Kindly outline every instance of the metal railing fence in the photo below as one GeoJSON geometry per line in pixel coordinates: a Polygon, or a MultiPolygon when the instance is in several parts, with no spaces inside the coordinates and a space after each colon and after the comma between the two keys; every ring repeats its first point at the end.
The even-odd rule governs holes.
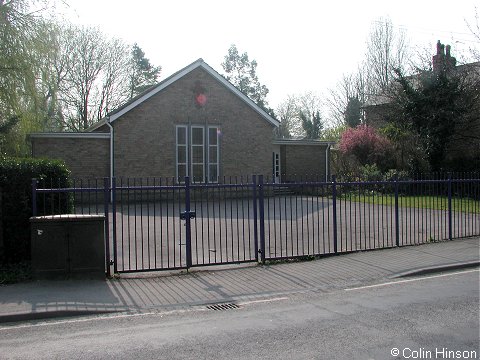
{"type": "Polygon", "coordinates": [[[191,183],[187,176],[181,184],[175,179],[105,179],[73,182],[70,188],[59,188],[32,180],[33,214],[58,214],[64,212],[76,214],[101,214],[105,215],[106,269],[109,275],[112,267],[114,273],[171,269],[183,269],[198,266],[309,257],[418,244],[456,238],[480,235],[480,179],[443,177],[417,180],[339,181],[333,176],[331,181],[299,181],[288,183],[274,183],[261,176],[227,178],[217,184],[191,183]]]}

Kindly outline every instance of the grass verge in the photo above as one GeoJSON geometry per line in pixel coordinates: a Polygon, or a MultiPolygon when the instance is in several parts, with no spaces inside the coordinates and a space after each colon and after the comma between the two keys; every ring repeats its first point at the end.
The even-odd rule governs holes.
{"type": "MultiPolygon", "coordinates": [[[[444,196],[411,196],[399,195],[399,207],[420,208],[438,210],[448,210],[448,197],[444,196]]],[[[389,206],[394,206],[395,202],[395,198],[393,194],[370,193],[366,194],[348,193],[340,196],[341,199],[350,201],[389,206]]],[[[462,198],[452,197],[452,211],[469,213],[480,214],[480,201],[468,198],[462,198]]]]}

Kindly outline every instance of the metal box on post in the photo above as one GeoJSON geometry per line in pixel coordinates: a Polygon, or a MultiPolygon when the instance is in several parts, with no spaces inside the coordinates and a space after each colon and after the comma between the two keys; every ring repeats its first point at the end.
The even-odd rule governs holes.
{"type": "Polygon", "coordinates": [[[104,216],[96,215],[55,215],[34,217],[30,218],[31,226],[31,247],[32,269],[34,278],[105,278],[105,237],[104,216]]]}

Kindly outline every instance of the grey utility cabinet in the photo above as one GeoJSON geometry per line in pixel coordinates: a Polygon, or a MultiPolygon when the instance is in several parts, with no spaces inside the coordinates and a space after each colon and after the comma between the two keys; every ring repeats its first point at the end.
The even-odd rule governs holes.
{"type": "Polygon", "coordinates": [[[32,269],[34,278],[105,278],[105,253],[104,216],[96,215],[55,215],[34,217],[30,218],[31,226],[31,247],[32,269]]]}

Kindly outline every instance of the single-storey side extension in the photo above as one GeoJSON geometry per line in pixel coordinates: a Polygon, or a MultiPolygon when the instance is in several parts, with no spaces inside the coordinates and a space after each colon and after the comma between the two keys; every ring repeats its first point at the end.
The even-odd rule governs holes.
{"type": "Polygon", "coordinates": [[[328,175],[329,149],[333,143],[324,141],[290,140],[279,140],[274,138],[274,129],[278,127],[279,123],[201,59],[199,59],[133,99],[123,106],[117,109],[83,133],[40,133],[30,134],[33,157],[58,158],[64,160],[75,178],[98,177],[113,177],[135,178],[158,177],[175,178],[181,181],[187,174],[194,182],[222,182],[223,178],[259,174],[275,178],[275,182],[286,181],[294,175],[314,174],[323,178],[328,175]]]}

